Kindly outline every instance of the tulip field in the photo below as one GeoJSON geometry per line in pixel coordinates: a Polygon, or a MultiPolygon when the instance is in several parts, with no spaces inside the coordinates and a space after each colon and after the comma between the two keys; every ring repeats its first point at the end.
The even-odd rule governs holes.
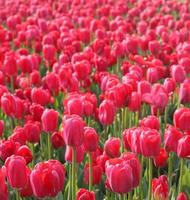
{"type": "Polygon", "coordinates": [[[190,0],[0,0],[0,200],[190,200],[190,0]]]}

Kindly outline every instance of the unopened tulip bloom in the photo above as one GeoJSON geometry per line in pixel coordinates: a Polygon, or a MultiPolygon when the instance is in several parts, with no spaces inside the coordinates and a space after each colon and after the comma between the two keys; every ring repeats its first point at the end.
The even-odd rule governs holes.
{"type": "Polygon", "coordinates": [[[159,155],[155,157],[154,158],[154,165],[157,167],[162,167],[166,165],[168,157],[168,154],[166,150],[162,148],[161,147],[159,155]]]}
{"type": "Polygon", "coordinates": [[[3,200],[8,200],[9,198],[8,187],[6,183],[5,177],[5,173],[3,169],[4,168],[0,168],[0,199],[3,200]]]}
{"type": "Polygon", "coordinates": [[[188,198],[186,194],[182,192],[180,193],[179,193],[176,200],[188,200],[188,198]]]}
{"type": "Polygon", "coordinates": [[[76,200],[96,200],[95,195],[93,191],[89,191],[85,189],[82,189],[82,188],[77,192],[76,196],[76,200]]]}
{"type": "Polygon", "coordinates": [[[189,124],[190,118],[190,109],[188,108],[182,107],[184,108],[180,108],[176,110],[175,111],[173,117],[173,119],[175,127],[176,127],[184,131],[186,131],[190,130],[190,122],[189,124]]]}
{"type": "Polygon", "coordinates": [[[190,155],[190,147],[189,149],[190,141],[190,135],[187,135],[183,136],[180,140],[179,138],[177,149],[177,155],[181,158],[189,157],[190,155]]]}
{"type": "Polygon", "coordinates": [[[56,131],[57,127],[58,119],[58,112],[53,109],[46,109],[43,113],[41,117],[42,125],[44,131],[47,132],[51,132],[51,133],[55,131],[56,131]]]}
{"type": "Polygon", "coordinates": [[[112,137],[110,138],[106,141],[104,146],[104,150],[108,157],[109,156],[111,158],[119,157],[120,155],[120,140],[121,139],[112,137]]]}
{"type": "Polygon", "coordinates": [[[145,127],[158,130],[159,132],[160,127],[160,123],[159,119],[155,116],[154,115],[150,115],[144,118],[140,121],[140,125],[141,127],[145,127]]]}
{"type": "Polygon", "coordinates": [[[65,143],[65,144],[70,146],[75,147],[82,145],[82,144],[84,140],[84,128],[85,124],[81,117],[77,115],[68,115],[64,117],[63,122],[63,135],[65,143]]]}

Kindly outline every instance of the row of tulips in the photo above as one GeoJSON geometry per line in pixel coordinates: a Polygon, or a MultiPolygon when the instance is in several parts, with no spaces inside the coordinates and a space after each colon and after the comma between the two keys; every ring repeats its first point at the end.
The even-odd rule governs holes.
{"type": "Polygon", "coordinates": [[[190,9],[188,0],[138,0],[67,0],[63,1],[59,0],[0,0],[0,200],[43,199],[70,200],[186,200],[190,199],[190,105],[190,9]]]}

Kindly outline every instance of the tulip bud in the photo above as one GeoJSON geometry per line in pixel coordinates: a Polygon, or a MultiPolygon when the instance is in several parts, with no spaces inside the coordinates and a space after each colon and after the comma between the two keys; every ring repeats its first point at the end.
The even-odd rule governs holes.
{"type": "Polygon", "coordinates": [[[112,124],[114,120],[115,116],[116,109],[112,101],[108,100],[104,100],[100,105],[99,108],[99,119],[101,124],[106,125],[112,124]]]}
{"type": "Polygon", "coordinates": [[[154,40],[155,41],[150,41],[148,45],[150,53],[156,56],[157,55],[158,55],[161,49],[160,43],[158,41],[154,40]]]}
{"type": "Polygon", "coordinates": [[[140,126],[143,127],[154,129],[158,130],[159,132],[160,126],[160,122],[158,118],[157,117],[153,115],[150,115],[144,118],[140,121],[140,126]]]}
{"type": "Polygon", "coordinates": [[[98,146],[98,135],[95,130],[96,129],[94,129],[90,127],[85,127],[84,130],[84,147],[87,152],[95,152],[98,146]]]}
{"type": "Polygon", "coordinates": [[[51,132],[51,133],[55,131],[56,131],[57,127],[58,119],[58,112],[53,109],[46,109],[43,113],[41,117],[42,125],[44,131],[47,132],[51,132]]]}
{"type": "Polygon", "coordinates": [[[150,129],[150,130],[143,131],[140,137],[140,143],[142,155],[146,157],[153,157],[159,155],[160,150],[161,140],[159,132],[154,129],[150,129]]]}
{"type": "Polygon", "coordinates": [[[190,109],[183,107],[185,108],[180,108],[175,111],[173,117],[173,119],[175,127],[176,127],[184,131],[186,131],[190,130],[190,122],[189,124],[190,118],[190,109]]]}
{"type": "Polygon", "coordinates": [[[181,158],[189,157],[190,155],[190,150],[189,146],[190,142],[190,135],[187,135],[183,136],[180,140],[179,138],[177,149],[177,155],[181,158]]]}
{"type": "Polygon", "coordinates": [[[120,155],[120,140],[121,139],[112,137],[110,138],[105,142],[104,149],[105,153],[111,158],[119,157],[120,155]]]}
{"type": "Polygon", "coordinates": [[[22,146],[20,146],[17,151],[16,154],[16,155],[21,156],[25,159],[26,163],[27,164],[31,162],[33,158],[32,152],[31,151],[28,146],[24,145],[22,146]]]}
{"type": "Polygon", "coordinates": [[[84,140],[84,124],[85,124],[81,117],[80,117],[77,115],[68,115],[64,117],[63,122],[63,135],[66,146],[67,145],[75,147],[82,145],[82,144],[84,140]]]}
{"type": "Polygon", "coordinates": [[[14,155],[6,159],[5,163],[7,175],[8,181],[11,186],[11,187],[16,188],[24,188],[27,183],[28,180],[26,168],[26,162],[24,158],[20,156],[16,156],[14,155]]]}
{"type": "Polygon", "coordinates": [[[63,136],[58,132],[54,132],[51,136],[51,142],[54,148],[57,149],[63,147],[65,143],[64,142],[63,136]]]}
{"type": "Polygon", "coordinates": [[[76,196],[76,200],[96,200],[95,195],[93,191],[91,192],[85,189],[81,189],[77,192],[76,196]]]}
{"type": "Polygon", "coordinates": [[[162,167],[166,165],[168,157],[168,154],[165,149],[161,148],[160,151],[159,155],[155,157],[154,158],[154,164],[158,169],[158,167],[162,167]]]}
{"type": "Polygon", "coordinates": [[[182,192],[180,193],[179,193],[176,200],[188,200],[188,198],[186,194],[182,192]]]}
{"type": "Polygon", "coordinates": [[[182,138],[183,134],[176,128],[172,126],[170,126],[165,130],[164,137],[164,148],[168,151],[172,151],[176,153],[177,153],[177,151],[178,141],[182,138]]]}
{"type": "Polygon", "coordinates": [[[173,80],[177,83],[181,83],[185,80],[186,76],[186,73],[184,69],[181,65],[174,65],[172,66],[171,67],[171,76],[173,80]]]}

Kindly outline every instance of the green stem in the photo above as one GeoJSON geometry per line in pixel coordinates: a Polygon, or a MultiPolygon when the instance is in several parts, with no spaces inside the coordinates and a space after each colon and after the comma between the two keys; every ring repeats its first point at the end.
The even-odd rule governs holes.
{"type": "Polygon", "coordinates": [[[76,151],[75,147],[72,147],[72,200],[75,200],[76,198],[76,172],[75,174],[76,170],[76,151]]]}
{"type": "Polygon", "coordinates": [[[92,163],[92,154],[90,151],[88,155],[89,157],[89,191],[92,191],[93,189],[93,185],[92,187],[93,183],[93,170],[92,166],[93,168],[92,163]]]}
{"type": "Polygon", "coordinates": [[[184,160],[185,159],[181,158],[180,163],[180,171],[179,184],[178,193],[182,192],[182,186],[183,186],[182,182],[183,172],[184,164],[184,160]]]}
{"type": "Polygon", "coordinates": [[[148,200],[151,200],[152,198],[152,176],[153,170],[152,161],[150,157],[149,159],[149,182],[148,195],[148,200]]]}
{"type": "Polygon", "coordinates": [[[48,145],[48,159],[51,159],[51,135],[52,134],[48,133],[48,139],[47,137],[48,141],[47,143],[48,145]]]}
{"type": "Polygon", "coordinates": [[[133,200],[132,193],[133,192],[129,192],[128,195],[128,200],[133,200]]]}
{"type": "Polygon", "coordinates": [[[72,169],[70,163],[69,166],[69,184],[68,193],[67,200],[70,200],[70,196],[72,185],[72,169]]]}
{"type": "Polygon", "coordinates": [[[170,152],[168,160],[168,170],[169,184],[170,188],[172,184],[172,169],[173,171],[172,164],[172,152],[170,152]]]}
{"type": "Polygon", "coordinates": [[[16,194],[16,200],[20,200],[20,198],[19,191],[17,190],[15,190],[16,194]]]}

